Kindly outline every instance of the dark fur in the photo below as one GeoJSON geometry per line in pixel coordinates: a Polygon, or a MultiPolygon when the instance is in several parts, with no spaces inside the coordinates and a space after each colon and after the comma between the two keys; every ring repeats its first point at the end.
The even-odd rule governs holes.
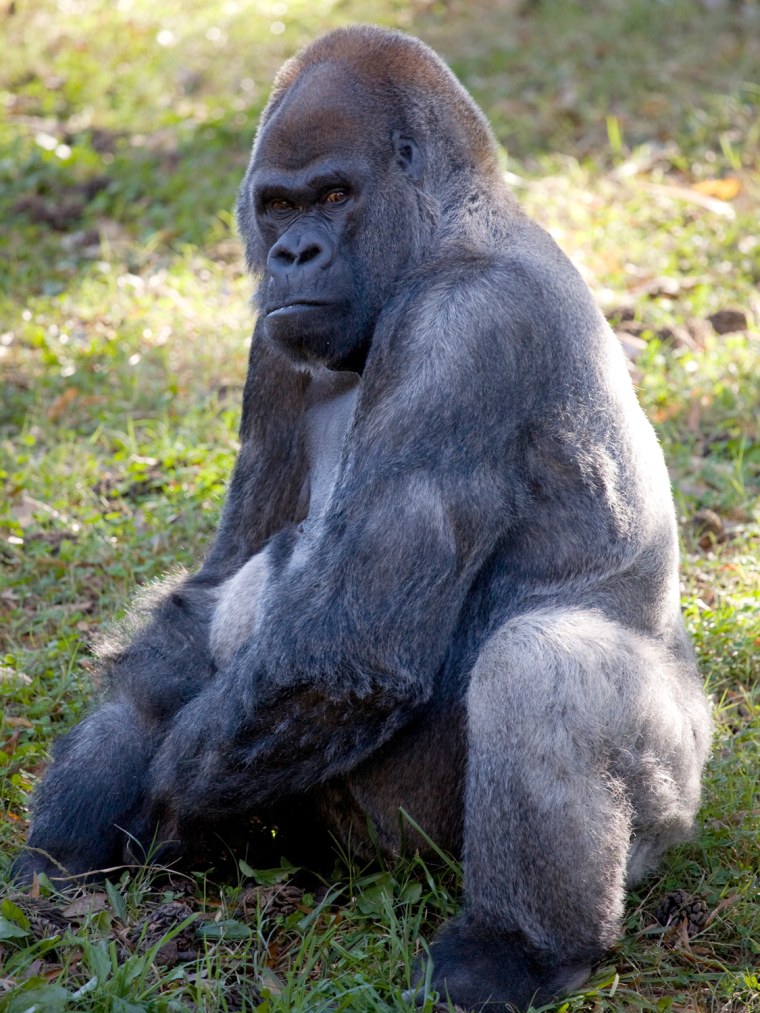
{"type": "MultiPolygon", "coordinates": [[[[127,832],[146,847],[155,833],[187,853],[211,830],[245,813],[272,820],[298,795],[299,814],[371,853],[368,818],[383,849],[401,849],[399,806],[465,862],[465,909],[432,946],[434,986],[462,1005],[549,998],[578,983],[619,934],[625,885],[651,868],[665,846],[689,834],[709,738],[709,715],[678,609],[676,532],[667,476],[656,439],[636,403],[619,348],[582,280],[546,233],[525,217],[504,187],[490,130],[479,110],[437,57],[414,39],[372,28],[353,28],[321,38],[282,69],[265,112],[238,207],[250,267],[261,277],[238,457],[218,535],[199,573],[166,591],[131,638],[104,659],[109,701],[62,741],[37,797],[29,843],[77,874],[121,860],[127,832]],[[361,372],[357,404],[350,419],[333,409],[324,366],[361,372]],[[334,203],[309,182],[316,162],[336,177],[334,203]]],[[[31,849],[18,859],[19,876],[52,867],[31,849]]]]}

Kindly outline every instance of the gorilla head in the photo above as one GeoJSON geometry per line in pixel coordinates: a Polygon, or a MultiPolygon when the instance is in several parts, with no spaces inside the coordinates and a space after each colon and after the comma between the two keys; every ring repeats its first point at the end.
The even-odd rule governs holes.
{"type": "Polygon", "coordinates": [[[408,288],[407,270],[436,253],[428,248],[442,216],[455,214],[467,194],[475,160],[480,176],[490,168],[497,188],[495,144],[481,113],[447,68],[416,40],[367,27],[336,32],[312,45],[282,68],[262,120],[238,203],[239,226],[246,243],[249,266],[262,277],[257,299],[269,339],[297,360],[320,363],[334,369],[362,369],[381,311],[397,291],[408,288]]]}

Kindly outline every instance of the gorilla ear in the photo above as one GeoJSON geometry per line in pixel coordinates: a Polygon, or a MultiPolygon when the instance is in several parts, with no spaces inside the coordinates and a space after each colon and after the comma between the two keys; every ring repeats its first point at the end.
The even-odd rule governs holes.
{"type": "Polygon", "coordinates": [[[397,130],[393,132],[392,137],[397,164],[405,172],[417,183],[421,179],[424,168],[424,157],[416,141],[411,137],[397,130]]]}

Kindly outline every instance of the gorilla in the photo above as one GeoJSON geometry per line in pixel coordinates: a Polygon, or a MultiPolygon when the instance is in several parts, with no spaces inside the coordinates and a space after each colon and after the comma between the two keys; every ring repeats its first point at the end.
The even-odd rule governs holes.
{"type": "Polygon", "coordinates": [[[677,535],[669,483],[658,442],[636,401],[620,348],[577,272],[545,232],[525,216],[504,184],[495,140],[482,113],[440,59],[414,37],[359,25],[324,35],[283,66],[263,114],[238,201],[239,227],[258,286],[256,322],[243,401],[239,452],[217,535],[199,572],[166,586],[102,657],[105,699],[60,743],[36,797],[28,843],[15,865],[17,878],[102,871],[157,843],[159,859],[187,859],[221,827],[294,824],[302,840],[324,831],[369,856],[428,846],[412,825],[464,861],[464,906],[430,944],[431,986],[463,1008],[544,1002],[579,986],[620,935],[625,889],[652,869],[665,848],[691,832],[710,735],[709,710],[679,611],[677,535]]]}

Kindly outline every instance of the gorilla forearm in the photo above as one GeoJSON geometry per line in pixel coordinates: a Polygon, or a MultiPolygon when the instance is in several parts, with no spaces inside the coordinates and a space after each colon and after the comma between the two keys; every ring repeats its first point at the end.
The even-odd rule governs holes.
{"type": "MultiPolygon", "coordinates": [[[[161,807],[174,808],[180,820],[224,805],[232,798],[236,809],[264,805],[283,794],[295,794],[355,767],[408,722],[429,698],[466,589],[460,578],[462,558],[448,524],[436,529],[430,497],[414,503],[397,494],[395,517],[403,536],[393,552],[388,545],[383,566],[379,568],[372,547],[373,535],[364,525],[354,538],[327,532],[312,545],[300,546],[292,537],[274,541],[270,552],[260,553],[228,585],[242,601],[238,611],[248,610],[252,631],[247,642],[232,653],[234,642],[216,640],[216,649],[228,663],[207,688],[178,714],[153,765],[153,792],[161,807]],[[268,560],[278,557],[277,541],[290,542],[290,554],[267,573],[268,560]],[[362,572],[364,554],[373,561],[375,582],[368,588],[362,572]],[[431,561],[437,578],[430,580],[431,561]]],[[[221,629],[234,626],[233,635],[244,628],[223,596],[214,623],[221,629]]]]}
{"type": "Polygon", "coordinates": [[[149,798],[154,814],[164,825],[177,826],[268,806],[283,796],[297,794],[353,769],[382,745],[415,714],[425,701],[421,691],[402,700],[378,687],[363,698],[350,691],[332,698],[316,687],[293,687],[252,705],[231,694],[229,685],[218,683],[208,689],[179,713],[151,767],[149,798]]]}
{"type": "MultiPolygon", "coordinates": [[[[252,810],[287,794],[297,794],[351,770],[377,750],[429,700],[468,589],[468,575],[489,549],[490,541],[471,521],[473,514],[488,512],[476,478],[468,482],[466,495],[454,493],[461,483],[442,475],[435,484],[420,474],[364,486],[368,500],[359,512],[350,511],[341,525],[317,523],[312,535],[280,535],[222,588],[213,625],[215,655],[225,666],[207,688],[178,714],[152,767],[151,792],[157,815],[170,813],[169,825],[223,813],[227,806],[252,810]],[[391,515],[397,536],[387,537],[391,515]]],[[[338,487],[333,505],[347,492],[338,487]]]]}

